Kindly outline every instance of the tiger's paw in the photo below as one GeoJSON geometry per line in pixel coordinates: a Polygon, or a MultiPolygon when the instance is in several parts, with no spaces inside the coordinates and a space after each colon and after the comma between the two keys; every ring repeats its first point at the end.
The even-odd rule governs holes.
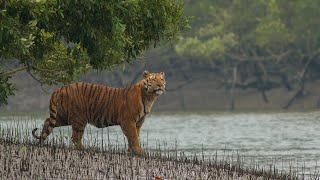
{"type": "Polygon", "coordinates": [[[140,156],[144,156],[145,154],[145,153],[140,147],[138,148],[129,148],[128,151],[130,155],[140,156]]]}
{"type": "Polygon", "coordinates": [[[76,149],[80,150],[84,150],[87,148],[80,142],[74,142],[74,145],[76,149]]]}

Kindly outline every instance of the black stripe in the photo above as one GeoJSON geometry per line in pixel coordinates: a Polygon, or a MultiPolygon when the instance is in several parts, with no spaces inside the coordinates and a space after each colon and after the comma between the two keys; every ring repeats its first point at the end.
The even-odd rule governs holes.
{"type": "Polygon", "coordinates": [[[105,103],[105,99],[109,96],[107,96],[108,94],[108,88],[106,87],[102,88],[104,89],[103,92],[104,92],[103,97],[101,101],[103,103],[105,103]]]}
{"type": "Polygon", "coordinates": [[[56,117],[54,115],[50,114],[50,118],[54,119],[55,121],[56,119],[56,117]]]}
{"type": "Polygon", "coordinates": [[[123,97],[125,93],[125,89],[120,89],[122,95],[123,97]]]}
{"type": "Polygon", "coordinates": [[[89,83],[85,83],[84,86],[85,86],[83,90],[83,93],[85,96],[87,88],[88,84],[89,83]]]}
{"type": "Polygon", "coordinates": [[[79,88],[79,84],[77,83],[75,83],[78,95],[79,94],[80,94],[79,88]]]}
{"type": "Polygon", "coordinates": [[[93,87],[94,84],[91,84],[89,92],[88,97],[90,97],[93,87]]]}
{"type": "Polygon", "coordinates": [[[97,100],[99,100],[101,96],[101,91],[102,93],[103,89],[102,87],[99,87],[99,89],[96,95],[97,95],[95,99],[94,98],[94,103],[92,103],[96,105],[95,112],[96,113],[100,111],[101,111],[101,107],[97,106],[100,105],[95,103],[102,103],[97,100]]]}
{"type": "Polygon", "coordinates": [[[93,119],[92,118],[93,113],[92,110],[92,106],[91,105],[93,104],[93,100],[91,99],[90,98],[92,93],[94,84],[91,84],[90,89],[88,96],[89,99],[88,100],[89,103],[90,101],[91,100],[91,103],[88,105],[89,109],[89,121],[95,120],[93,119]]]}
{"type": "Polygon", "coordinates": [[[88,105],[88,100],[90,99],[87,99],[86,93],[88,85],[88,83],[83,83],[84,88],[83,89],[83,98],[85,109],[84,108],[85,112],[86,110],[85,115],[88,122],[89,120],[89,113],[87,112],[89,112],[88,108],[87,103],[88,105]],[[88,111],[86,111],[87,109],[88,111]]]}
{"type": "MultiPolygon", "coordinates": [[[[118,91],[120,89],[116,88],[115,87],[115,92],[113,96],[111,105],[114,109],[113,110],[116,110],[116,107],[114,103],[115,103],[116,99],[117,98],[119,94],[118,91]]],[[[114,118],[115,112],[113,111],[111,113],[111,118],[110,119],[112,125],[114,122],[114,118]]]]}
{"type": "MultiPolygon", "coordinates": [[[[101,90],[97,93],[99,93],[96,98],[95,101],[96,103],[103,103],[103,101],[105,93],[104,88],[102,87],[98,88],[101,90]],[[102,91],[103,93],[103,99],[102,98],[101,102],[98,101],[102,95],[102,91]]],[[[101,107],[101,105],[99,111],[103,110],[101,108],[101,107]]]]}
{"type": "MultiPolygon", "coordinates": [[[[97,94],[96,92],[96,97],[91,105],[91,106],[94,105],[98,105],[95,103],[98,103],[98,99],[100,98],[101,92],[103,88],[99,87],[98,90],[97,94]]],[[[93,120],[96,120],[96,115],[100,113],[98,112],[102,111],[96,106],[96,109],[95,107],[93,114],[94,112],[94,116],[93,120]]]]}
{"type": "MultiPolygon", "coordinates": [[[[99,112],[101,111],[98,107],[96,103],[97,103],[97,98],[99,98],[99,96],[100,95],[96,94],[96,98],[94,100],[92,104],[93,105],[96,107],[94,108],[92,114],[93,112],[93,120],[96,124],[99,122],[96,121],[98,116],[99,116],[99,112]]],[[[99,88],[100,90],[101,92],[101,88],[99,88]]]]}
{"type": "MultiPolygon", "coordinates": [[[[61,92],[63,89],[65,89],[65,90],[66,94],[65,92],[67,99],[69,96],[68,91],[68,87],[70,86],[64,86],[61,88],[61,92]]],[[[62,94],[63,93],[61,93],[61,94],[62,94]]]]}
{"type": "MultiPolygon", "coordinates": [[[[69,93],[68,92],[69,86],[65,86],[62,88],[65,88],[66,94],[65,92],[66,100],[62,101],[61,99],[61,107],[62,111],[66,113],[68,116],[69,107],[68,109],[69,101],[69,93]],[[63,104],[67,105],[65,106],[67,107],[63,107],[63,104]]],[[[63,93],[61,93],[61,96],[63,96],[63,93]]]]}
{"type": "Polygon", "coordinates": [[[90,113],[91,111],[93,109],[94,109],[92,113],[93,117],[94,118],[90,120],[95,120],[94,117],[95,117],[95,113],[96,111],[94,110],[98,109],[93,107],[93,108],[91,107],[94,106],[95,106],[97,98],[98,98],[98,96],[96,92],[97,90],[98,92],[100,88],[96,87],[95,87],[93,91],[94,91],[91,96],[93,96],[91,97],[92,99],[95,94],[96,95],[95,99],[93,99],[91,100],[91,104],[89,105],[90,107],[90,113]]]}
{"type": "Polygon", "coordinates": [[[64,93],[63,95],[62,90],[61,88],[60,94],[60,106],[62,111],[65,112],[66,112],[66,110],[64,106],[63,105],[68,103],[68,98],[69,100],[68,95],[67,87],[66,86],[62,87],[63,88],[67,89],[64,91],[66,91],[65,95],[66,97],[65,104],[63,99],[64,93]]]}
{"type": "Polygon", "coordinates": [[[85,96],[84,92],[83,94],[83,89],[84,83],[80,83],[79,86],[81,85],[81,87],[79,87],[78,92],[79,93],[79,97],[78,97],[80,100],[83,107],[81,108],[84,108],[86,103],[85,96]],[[80,92],[79,88],[80,89],[82,89],[81,94],[80,92]]]}
{"type": "Polygon", "coordinates": [[[100,116],[96,117],[97,119],[96,123],[96,127],[101,128],[103,127],[100,120],[101,120],[100,116]]]}
{"type": "Polygon", "coordinates": [[[108,100],[106,101],[107,103],[106,104],[108,105],[106,105],[108,109],[109,110],[104,111],[108,114],[105,115],[107,115],[106,122],[107,120],[106,124],[108,125],[111,124],[107,121],[111,120],[109,118],[109,113],[113,113],[108,111],[112,110],[110,106],[111,105],[112,106],[111,102],[110,101],[112,96],[114,96],[115,90],[114,88],[109,88],[109,91],[111,91],[109,96],[108,94],[108,100]]]}
{"type": "Polygon", "coordinates": [[[96,93],[98,87],[96,85],[93,90],[93,92],[90,96],[92,99],[96,93]]]}
{"type": "Polygon", "coordinates": [[[73,103],[70,105],[78,107],[78,110],[80,110],[79,107],[80,109],[79,102],[80,104],[78,97],[77,99],[76,89],[72,86],[70,87],[71,91],[71,99],[72,99],[71,103],[73,103]]]}
{"type": "Polygon", "coordinates": [[[90,118],[91,114],[91,110],[90,112],[91,108],[89,104],[90,102],[90,96],[93,86],[93,84],[87,83],[86,90],[88,85],[89,86],[90,85],[89,91],[90,92],[86,93],[86,102],[87,100],[86,107],[86,115],[87,121],[91,121],[91,116],[90,118]]]}
{"type": "Polygon", "coordinates": [[[79,114],[81,111],[81,105],[79,100],[80,99],[75,97],[77,97],[75,93],[76,89],[71,85],[70,87],[71,91],[71,99],[72,101],[70,102],[70,106],[73,106],[77,111],[79,114]]]}
{"type": "Polygon", "coordinates": [[[100,86],[97,93],[96,92],[97,95],[95,99],[95,102],[99,100],[101,95],[101,93],[103,90],[102,86],[101,88],[100,86]]]}
{"type": "Polygon", "coordinates": [[[54,127],[55,127],[55,124],[50,121],[49,124],[49,126],[54,127]]]}
{"type": "Polygon", "coordinates": [[[102,102],[103,104],[101,108],[102,117],[101,118],[101,124],[104,125],[105,123],[104,124],[106,117],[106,115],[107,111],[106,113],[105,109],[108,104],[106,100],[108,98],[109,92],[108,87],[103,88],[106,90],[104,90],[103,99],[101,100],[101,104],[102,102]]]}
{"type": "Polygon", "coordinates": [[[92,119],[95,124],[96,122],[96,120],[99,115],[99,111],[100,112],[98,108],[95,108],[92,113],[93,115],[93,119],[92,119]]]}
{"type": "MultiPolygon", "coordinates": [[[[65,112],[65,109],[63,105],[64,104],[63,101],[64,103],[63,97],[63,93],[60,93],[60,100],[59,98],[60,102],[60,106],[63,112],[64,110],[65,112]]],[[[57,98],[56,101],[58,100],[57,98]]],[[[67,99],[66,98],[66,100],[67,100],[67,99]]]]}
{"type": "Polygon", "coordinates": [[[93,96],[96,89],[96,87],[93,88],[93,83],[90,88],[90,91],[88,95],[88,102],[90,102],[90,104],[88,104],[89,108],[89,117],[90,121],[94,120],[92,117],[93,114],[92,109],[92,105],[94,104],[94,100],[91,98],[92,94],[93,96]]]}
{"type": "Polygon", "coordinates": [[[54,113],[55,115],[56,111],[52,108],[52,103],[50,106],[50,112],[54,113]]]}
{"type": "MultiPolygon", "coordinates": [[[[74,88],[71,84],[70,87],[70,93],[72,98],[73,96],[74,97],[75,93],[74,92],[74,88]]],[[[73,98],[73,99],[74,99],[74,98],[73,98]]]]}

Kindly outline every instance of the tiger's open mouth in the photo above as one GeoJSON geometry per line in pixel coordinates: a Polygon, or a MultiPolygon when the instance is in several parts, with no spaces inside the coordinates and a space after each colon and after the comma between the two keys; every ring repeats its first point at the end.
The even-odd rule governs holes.
{"type": "Polygon", "coordinates": [[[155,93],[158,95],[160,95],[164,93],[164,90],[160,88],[159,89],[155,89],[154,92],[155,93]]]}
{"type": "Polygon", "coordinates": [[[163,94],[163,90],[161,89],[159,90],[154,91],[157,92],[155,93],[159,95],[163,94]]]}

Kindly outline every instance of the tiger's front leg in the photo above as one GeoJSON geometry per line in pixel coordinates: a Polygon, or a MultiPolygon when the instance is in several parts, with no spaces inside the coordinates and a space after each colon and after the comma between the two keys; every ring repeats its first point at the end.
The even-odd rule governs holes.
{"type": "Polygon", "coordinates": [[[142,126],[142,125],[144,122],[146,116],[143,116],[136,124],[138,137],[140,137],[140,130],[142,126]]]}
{"type": "Polygon", "coordinates": [[[128,142],[128,147],[129,145],[128,151],[131,153],[138,155],[143,155],[144,153],[140,145],[139,140],[136,124],[134,121],[129,121],[131,122],[125,122],[121,124],[121,127],[122,131],[127,138],[128,142]]]}

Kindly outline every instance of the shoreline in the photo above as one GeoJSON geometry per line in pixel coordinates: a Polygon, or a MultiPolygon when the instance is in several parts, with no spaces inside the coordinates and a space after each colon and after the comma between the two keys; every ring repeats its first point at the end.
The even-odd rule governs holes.
{"type": "Polygon", "coordinates": [[[180,159],[169,157],[157,156],[157,154],[149,154],[143,157],[133,156],[129,155],[124,152],[114,151],[105,152],[92,149],[82,151],[73,149],[54,146],[51,145],[42,147],[30,144],[16,144],[0,140],[0,176],[5,179],[62,179],[154,179],[156,177],[164,179],[241,179],[245,180],[250,179],[297,179],[292,175],[276,174],[268,171],[248,170],[243,170],[240,166],[220,163],[212,164],[214,162],[204,162],[194,159],[180,159]]]}

